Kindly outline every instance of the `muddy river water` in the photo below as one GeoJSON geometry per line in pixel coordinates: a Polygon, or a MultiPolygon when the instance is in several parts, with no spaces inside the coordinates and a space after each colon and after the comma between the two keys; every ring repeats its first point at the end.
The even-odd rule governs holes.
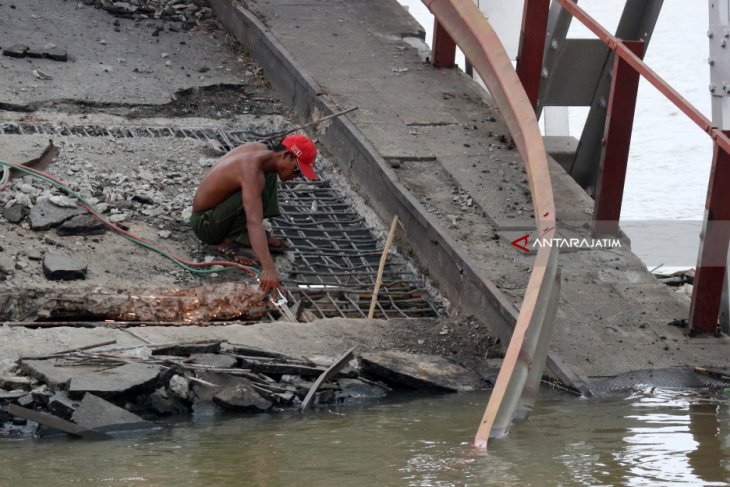
{"type": "Polygon", "coordinates": [[[168,425],[157,431],[117,437],[107,441],[8,439],[0,440],[0,486],[48,485],[153,486],[449,486],[657,485],[712,486],[730,485],[730,401],[724,392],[708,393],[648,390],[601,400],[580,398],[544,387],[532,419],[515,427],[507,438],[491,441],[488,453],[478,452],[470,446],[488,397],[485,393],[431,396],[402,396],[380,402],[313,411],[304,417],[291,413],[244,416],[202,416],[168,425]]]}

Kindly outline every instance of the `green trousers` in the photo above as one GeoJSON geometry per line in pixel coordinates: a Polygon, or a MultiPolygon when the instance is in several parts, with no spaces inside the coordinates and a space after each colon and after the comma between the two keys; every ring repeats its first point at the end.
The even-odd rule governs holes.
{"type": "MultiPolygon", "coordinates": [[[[195,212],[191,215],[190,224],[195,235],[202,241],[209,244],[217,244],[228,238],[235,242],[250,246],[250,242],[246,224],[246,217],[243,205],[241,191],[237,191],[215,207],[201,212],[195,212]]],[[[264,219],[280,215],[278,199],[277,173],[273,172],[265,175],[265,185],[261,195],[264,219]]]]}

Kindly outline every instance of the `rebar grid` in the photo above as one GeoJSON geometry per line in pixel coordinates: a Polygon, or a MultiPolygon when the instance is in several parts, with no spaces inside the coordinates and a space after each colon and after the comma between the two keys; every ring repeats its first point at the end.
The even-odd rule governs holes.
{"type": "MultiPolygon", "coordinates": [[[[326,180],[313,181],[297,181],[281,184],[280,203],[282,216],[272,219],[272,229],[276,234],[289,239],[294,245],[295,259],[286,284],[298,300],[316,317],[367,317],[382,252],[383,244],[343,195],[326,180]]],[[[401,255],[391,253],[385,266],[375,314],[377,318],[437,317],[439,312],[422,279],[415,275],[401,255]]]]}

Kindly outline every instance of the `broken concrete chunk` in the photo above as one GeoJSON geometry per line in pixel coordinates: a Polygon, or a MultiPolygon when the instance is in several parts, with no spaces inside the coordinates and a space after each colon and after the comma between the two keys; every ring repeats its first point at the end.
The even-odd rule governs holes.
{"type": "Polygon", "coordinates": [[[52,195],[47,199],[53,204],[61,208],[77,208],[76,200],[63,195],[52,195]]]}
{"type": "Polygon", "coordinates": [[[34,49],[30,49],[26,51],[26,56],[32,58],[40,58],[44,57],[44,53],[42,51],[34,49]]]}
{"type": "Polygon", "coordinates": [[[90,215],[77,215],[66,221],[56,229],[57,234],[62,236],[85,235],[97,235],[105,233],[107,231],[107,227],[100,221],[90,215]]]}
{"type": "Polygon", "coordinates": [[[90,392],[105,397],[113,397],[153,389],[159,381],[165,369],[157,365],[136,363],[130,363],[111,369],[90,373],[72,378],[68,390],[72,397],[85,392],[90,392]]]}
{"type": "Polygon", "coordinates": [[[225,154],[226,151],[224,147],[221,143],[221,142],[216,139],[208,139],[208,144],[209,146],[212,150],[215,155],[220,155],[225,154]]]}
{"type": "Polygon", "coordinates": [[[145,193],[140,193],[142,194],[137,194],[132,197],[132,201],[137,202],[148,205],[154,203],[154,198],[152,195],[145,193]]]}
{"type": "Polygon", "coordinates": [[[68,61],[68,56],[67,51],[57,48],[52,48],[43,52],[44,57],[55,61],[64,62],[68,61]]]}
{"type": "Polygon", "coordinates": [[[3,55],[11,57],[20,58],[25,57],[29,47],[25,45],[21,44],[16,44],[3,50],[3,55]]]}
{"type": "Polygon", "coordinates": [[[35,401],[34,397],[31,393],[27,393],[17,399],[17,403],[22,407],[26,407],[27,408],[31,406],[32,406],[35,401]]]}
{"type": "Polygon", "coordinates": [[[111,6],[107,8],[110,12],[122,14],[131,14],[135,13],[138,9],[138,7],[127,2],[114,2],[111,6]]]}
{"type": "Polygon", "coordinates": [[[87,270],[87,264],[84,262],[71,257],[58,254],[46,254],[43,260],[43,270],[47,279],[52,280],[78,280],[86,278],[87,270]]]}
{"type": "Polygon", "coordinates": [[[14,223],[19,223],[30,213],[30,209],[26,205],[15,204],[15,205],[2,209],[2,214],[9,222],[14,223]]]}
{"type": "Polygon", "coordinates": [[[314,399],[314,404],[333,404],[336,400],[336,396],[335,391],[331,390],[321,390],[315,394],[314,399]]]}
{"type": "Polygon", "coordinates": [[[155,425],[93,394],[87,393],[84,396],[72,416],[72,421],[80,426],[100,432],[126,431],[155,428],[155,425]]]}
{"type": "Polygon", "coordinates": [[[363,372],[381,379],[387,383],[417,389],[422,388],[441,389],[449,391],[473,391],[481,386],[481,379],[476,373],[441,357],[421,354],[411,354],[394,351],[380,352],[363,354],[360,358],[363,372]]]}
{"type": "Polygon", "coordinates": [[[175,375],[169,380],[168,387],[171,393],[178,397],[180,399],[188,402],[191,398],[190,384],[187,378],[179,375],[175,375]]]}
{"type": "Polygon", "coordinates": [[[19,390],[9,391],[0,390],[0,400],[16,400],[27,395],[26,391],[19,390]]]}
{"type": "Polygon", "coordinates": [[[6,256],[0,256],[0,275],[12,275],[14,272],[15,263],[10,257],[6,256]]]}
{"type": "Polygon", "coordinates": [[[337,381],[341,390],[336,393],[336,397],[338,401],[343,400],[345,401],[350,400],[385,397],[387,393],[383,388],[370,384],[369,384],[357,379],[343,378],[337,381]]]}
{"type": "Polygon", "coordinates": [[[43,256],[44,254],[39,251],[35,249],[29,250],[27,256],[29,260],[34,261],[41,261],[43,260],[43,256]]]}
{"type": "Polygon", "coordinates": [[[44,407],[48,407],[49,402],[53,394],[47,387],[44,383],[41,386],[31,391],[31,395],[32,395],[35,403],[44,407]]]}
{"type": "Polygon", "coordinates": [[[55,394],[50,398],[48,406],[53,413],[64,419],[70,419],[76,409],[77,405],[68,395],[66,392],[60,391],[55,394]]]}
{"type": "Polygon", "coordinates": [[[215,368],[220,368],[225,369],[237,366],[238,362],[236,358],[230,355],[205,353],[201,354],[190,354],[190,362],[194,364],[203,365],[215,368]]]}
{"type": "Polygon", "coordinates": [[[30,209],[30,222],[32,230],[45,230],[59,225],[77,215],[83,214],[85,210],[79,207],[67,208],[60,207],[54,204],[48,199],[41,199],[30,209]]]}
{"type": "Polygon", "coordinates": [[[31,382],[29,378],[25,377],[12,376],[0,375],[0,388],[8,390],[30,390],[31,382]]]}
{"type": "Polygon", "coordinates": [[[271,395],[272,400],[279,406],[288,407],[300,403],[298,396],[291,392],[285,392],[283,393],[275,393],[271,395]]]}
{"type": "Polygon", "coordinates": [[[267,410],[272,406],[271,402],[261,397],[247,381],[242,380],[234,385],[225,387],[213,396],[213,400],[218,404],[226,409],[239,410],[254,412],[267,410]]]}
{"type": "Polygon", "coordinates": [[[168,393],[166,389],[163,387],[144,397],[144,409],[151,411],[158,415],[165,416],[187,412],[187,407],[171,394],[168,393]]]}

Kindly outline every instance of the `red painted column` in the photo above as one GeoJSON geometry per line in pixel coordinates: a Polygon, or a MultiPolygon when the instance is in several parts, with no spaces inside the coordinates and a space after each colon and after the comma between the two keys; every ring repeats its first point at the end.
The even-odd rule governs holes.
{"type": "MultiPolygon", "coordinates": [[[[619,56],[615,54],[603,142],[604,146],[600,163],[596,189],[592,228],[595,233],[617,235],[619,228],[619,224],[635,108],[640,75],[619,56]]],[[[623,41],[623,44],[639,57],[643,59],[644,41],[623,41]]]]}
{"type": "Polygon", "coordinates": [[[456,45],[453,39],[438,21],[434,18],[434,26],[432,48],[432,65],[437,68],[453,68],[455,65],[455,59],[456,45]]]}
{"type": "MultiPolygon", "coordinates": [[[[718,317],[729,242],[730,236],[730,200],[727,196],[727,189],[730,184],[730,155],[715,144],[706,204],[705,219],[700,237],[700,247],[696,269],[689,319],[689,331],[691,336],[700,333],[719,333],[718,317]]],[[[724,131],[725,135],[730,135],[730,131],[724,131]]]]}
{"type": "Polygon", "coordinates": [[[543,60],[543,55],[546,37],[550,0],[525,0],[516,70],[533,108],[537,108],[543,60]]]}

